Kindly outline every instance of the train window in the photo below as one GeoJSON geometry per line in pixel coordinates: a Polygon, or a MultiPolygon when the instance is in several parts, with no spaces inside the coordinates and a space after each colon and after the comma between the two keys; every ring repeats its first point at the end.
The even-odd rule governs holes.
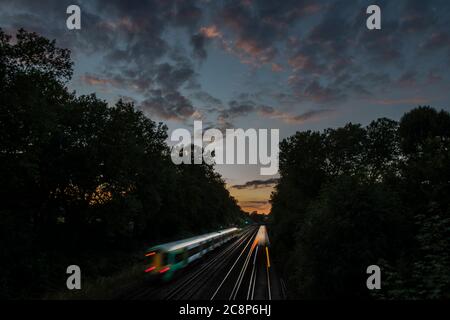
{"type": "Polygon", "coordinates": [[[188,253],[189,256],[192,256],[198,253],[202,250],[202,245],[198,245],[198,246],[191,248],[188,253]]]}
{"type": "Polygon", "coordinates": [[[175,255],[175,263],[179,263],[179,262],[183,261],[183,253],[179,253],[175,255]]]}
{"type": "Polygon", "coordinates": [[[164,266],[168,265],[168,254],[163,252],[160,253],[161,265],[164,266]]]}

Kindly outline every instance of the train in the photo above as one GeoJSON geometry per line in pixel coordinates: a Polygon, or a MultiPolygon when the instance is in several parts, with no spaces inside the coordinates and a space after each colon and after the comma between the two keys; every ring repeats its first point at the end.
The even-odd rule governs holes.
{"type": "Polygon", "coordinates": [[[193,262],[199,259],[209,252],[213,250],[234,238],[239,232],[240,228],[229,228],[223,230],[186,239],[158,245],[148,249],[145,254],[145,265],[146,263],[145,273],[166,281],[172,279],[176,272],[184,268],[193,262]]]}

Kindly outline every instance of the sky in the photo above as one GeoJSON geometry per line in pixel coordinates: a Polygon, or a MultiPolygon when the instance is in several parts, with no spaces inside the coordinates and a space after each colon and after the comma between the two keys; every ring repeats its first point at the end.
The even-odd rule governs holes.
{"type": "MultiPolygon", "coordinates": [[[[407,111],[420,105],[430,105],[439,109],[450,110],[450,0],[371,0],[333,0],[327,1],[293,0],[197,0],[91,0],[87,1],[63,0],[0,0],[0,26],[5,32],[13,35],[19,27],[56,40],[57,46],[71,49],[74,62],[74,76],[68,87],[80,94],[94,93],[112,105],[120,98],[130,101],[154,121],[167,123],[170,132],[178,128],[193,129],[193,120],[202,120],[204,127],[221,129],[232,128],[279,129],[281,140],[299,131],[332,128],[351,122],[366,125],[377,118],[386,117],[397,120],[407,111]],[[368,30],[366,26],[366,8],[375,3],[381,8],[382,30],[368,30]],[[81,30],[67,30],[67,7],[74,4],[81,8],[81,30]]],[[[270,209],[269,199],[278,176],[260,176],[259,165],[217,165],[217,170],[223,177],[231,194],[236,198],[244,210],[268,213],[270,209]]]]}

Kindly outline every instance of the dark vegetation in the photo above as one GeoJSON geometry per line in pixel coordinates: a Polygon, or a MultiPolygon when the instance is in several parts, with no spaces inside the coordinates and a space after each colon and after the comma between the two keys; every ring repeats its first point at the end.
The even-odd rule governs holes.
{"type": "Polygon", "coordinates": [[[79,264],[84,276],[93,277],[108,275],[124,267],[131,253],[148,244],[205,232],[238,223],[244,219],[243,213],[225,188],[223,179],[208,165],[174,166],[170,158],[170,150],[166,143],[167,128],[148,119],[131,104],[121,101],[112,106],[92,95],[79,97],[65,87],[72,76],[72,64],[69,51],[57,48],[54,43],[33,33],[20,30],[14,41],[0,29],[0,262],[0,298],[38,298],[47,293],[65,288],[66,269],[69,264],[79,264]]]}
{"type": "Polygon", "coordinates": [[[399,122],[386,119],[378,119],[366,127],[349,123],[345,127],[317,132],[299,132],[282,142],[280,149],[280,181],[272,197],[273,206],[271,219],[272,243],[275,247],[273,251],[283,271],[291,298],[322,299],[349,298],[369,299],[373,298],[392,299],[450,299],[450,113],[427,107],[419,107],[405,114],[399,122]],[[369,291],[366,286],[366,268],[374,263],[381,267],[381,290],[374,292],[369,291]]]}

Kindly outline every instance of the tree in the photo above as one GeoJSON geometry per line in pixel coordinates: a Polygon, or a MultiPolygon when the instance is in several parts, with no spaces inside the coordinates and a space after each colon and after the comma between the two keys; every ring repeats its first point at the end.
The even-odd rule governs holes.
{"type": "Polygon", "coordinates": [[[66,267],[74,261],[83,265],[83,273],[92,278],[111,274],[131,262],[130,256],[151,242],[161,242],[230,226],[244,219],[244,214],[225,188],[225,183],[212,166],[175,166],[170,160],[170,149],[167,144],[167,127],[148,118],[132,104],[120,100],[112,106],[92,95],[80,96],[68,91],[66,85],[72,75],[72,63],[69,50],[57,48],[55,42],[19,29],[16,43],[0,29],[0,180],[0,191],[2,202],[0,210],[0,259],[8,263],[0,265],[0,297],[41,297],[52,285],[63,285],[66,267]]]}
{"type": "Polygon", "coordinates": [[[342,128],[328,129],[321,133],[300,132],[282,142],[280,150],[280,179],[272,198],[271,229],[275,258],[283,267],[283,272],[288,281],[291,296],[302,298],[331,298],[350,297],[354,298],[415,299],[421,298],[434,299],[448,298],[450,266],[449,227],[450,157],[449,113],[444,111],[439,112],[429,107],[419,107],[404,115],[400,123],[384,118],[374,121],[366,128],[353,124],[348,124],[342,128]],[[384,275],[382,291],[370,294],[365,287],[365,269],[371,264],[380,264],[384,275]]]}

